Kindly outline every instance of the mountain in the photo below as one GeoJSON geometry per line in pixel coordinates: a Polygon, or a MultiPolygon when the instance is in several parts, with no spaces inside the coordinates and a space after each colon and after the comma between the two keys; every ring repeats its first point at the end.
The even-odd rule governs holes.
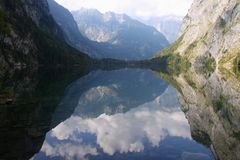
{"type": "Polygon", "coordinates": [[[82,35],[78,28],[77,24],[74,19],[70,11],[69,11],[65,8],[53,0],[47,0],[49,5],[50,12],[54,19],[61,28],[63,31],[65,40],[66,40],[68,44],[77,49],[80,51],[82,51],[93,57],[98,57],[97,51],[93,48],[95,48],[94,42],[91,41],[87,38],[82,35]]]}
{"type": "Polygon", "coordinates": [[[214,65],[218,68],[225,68],[232,71],[239,69],[239,65],[240,27],[240,4],[239,0],[230,0],[208,1],[203,1],[195,0],[192,5],[192,6],[187,15],[184,19],[183,24],[181,29],[180,38],[172,45],[163,51],[159,55],[160,57],[166,55],[179,55],[184,59],[198,66],[207,66],[207,68],[214,65]]]}
{"type": "Polygon", "coordinates": [[[124,14],[117,14],[112,12],[108,12],[103,14],[98,11],[94,9],[83,9],[72,12],[74,18],[78,25],[79,30],[84,36],[93,41],[97,42],[96,47],[100,55],[105,58],[111,58],[122,59],[135,60],[146,59],[151,57],[158,51],[165,47],[169,44],[165,37],[159,32],[155,28],[146,25],[136,20],[135,20],[124,14]]]}
{"type": "Polygon", "coordinates": [[[160,32],[164,34],[164,35],[170,43],[173,43],[176,39],[177,41],[178,36],[180,32],[181,24],[182,26],[183,17],[175,16],[161,16],[159,17],[151,17],[150,19],[146,20],[144,20],[145,23],[149,25],[153,26],[160,32]]]}
{"type": "Polygon", "coordinates": [[[32,0],[0,0],[0,44],[1,42],[0,51],[0,71],[2,72],[5,70],[16,67],[28,66],[32,66],[36,67],[43,64],[46,65],[69,64],[82,64],[86,62],[85,60],[89,60],[88,56],[84,54],[79,52],[66,44],[63,38],[63,34],[61,29],[55,22],[52,17],[49,11],[48,6],[47,0],[40,0],[36,1],[32,0]]]}
{"type": "Polygon", "coordinates": [[[177,88],[179,92],[179,97],[182,110],[185,114],[190,124],[192,138],[211,148],[217,159],[224,160],[234,160],[240,158],[239,150],[240,146],[240,141],[239,137],[240,129],[238,123],[240,119],[239,115],[240,93],[240,64],[239,60],[240,52],[240,0],[228,0],[208,1],[194,0],[192,6],[184,20],[181,30],[181,36],[175,43],[161,52],[155,57],[167,58],[170,65],[177,63],[182,65],[182,62],[191,62],[192,64],[183,72],[176,74],[171,73],[171,76],[162,76],[165,80],[169,82],[177,88]]]}

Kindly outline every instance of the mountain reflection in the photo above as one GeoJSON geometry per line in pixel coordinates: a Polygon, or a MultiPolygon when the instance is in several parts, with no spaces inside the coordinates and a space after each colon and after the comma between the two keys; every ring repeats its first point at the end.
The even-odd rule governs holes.
{"type": "Polygon", "coordinates": [[[158,159],[162,157],[165,159],[188,159],[192,157],[195,159],[213,159],[211,152],[206,148],[191,139],[189,124],[180,108],[176,90],[158,78],[149,71],[133,69],[106,72],[102,71],[94,72],[80,79],[69,86],[59,107],[61,111],[72,105],[76,107],[71,117],[60,124],[48,133],[41,150],[33,159],[123,159],[131,159],[135,158],[140,159],[158,159]]]}
{"type": "Polygon", "coordinates": [[[212,73],[204,74],[192,68],[186,72],[177,74],[168,74],[164,72],[156,72],[140,69],[124,69],[104,71],[100,70],[89,72],[89,70],[78,70],[73,72],[44,70],[38,71],[9,73],[1,82],[5,86],[0,93],[1,97],[9,97],[10,101],[1,101],[0,116],[0,133],[1,138],[0,145],[0,159],[13,159],[58,160],[66,159],[73,160],[83,159],[98,160],[106,160],[110,159],[125,160],[139,159],[141,160],[154,159],[174,160],[178,159],[185,160],[210,160],[214,159],[229,160],[239,159],[240,135],[240,128],[239,124],[240,118],[240,88],[239,77],[228,70],[217,69],[212,73]]]}
{"type": "MultiPolygon", "coordinates": [[[[0,83],[1,84],[0,91],[0,97],[4,97],[11,100],[11,103],[6,103],[0,98],[1,105],[0,106],[0,159],[7,160],[19,159],[20,160],[25,160],[30,158],[41,149],[46,133],[54,127],[51,124],[53,118],[53,114],[62,98],[65,88],[73,81],[75,81],[76,77],[79,78],[87,74],[89,72],[84,70],[79,70],[75,72],[69,72],[66,70],[48,70],[43,69],[39,70],[13,70],[1,76],[0,83]]],[[[58,125],[61,121],[55,123],[58,125]]],[[[72,114],[70,113],[68,117],[72,114]]]]}
{"type": "Polygon", "coordinates": [[[59,108],[62,108],[62,110],[67,110],[71,105],[76,111],[72,114],[81,115],[82,118],[87,117],[97,117],[103,113],[112,114],[126,112],[129,110],[154,99],[162,93],[166,89],[168,85],[165,81],[161,80],[156,76],[152,75],[151,71],[147,71],[139,69],[121,69],[123,70],[105,71],[95,71],[71,84],[67,90],[64,98],[59,108]]]}

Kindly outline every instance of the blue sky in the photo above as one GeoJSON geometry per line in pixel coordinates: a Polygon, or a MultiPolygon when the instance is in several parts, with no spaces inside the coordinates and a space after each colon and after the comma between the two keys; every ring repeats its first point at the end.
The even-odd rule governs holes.
{"type": "Polygon", "coordinates": [[[65,7],[70,10],[77,10],[81,8],[93,8],[97,9],[102,12],[112,11],[118,13],[125,13],[133,17],[138,17],[143,19],[147,19],[151,17],[157,16],[168,15],[186,16],[187,12],[190,7],[193,0],[56,0],[57,2],[65,7]]]}

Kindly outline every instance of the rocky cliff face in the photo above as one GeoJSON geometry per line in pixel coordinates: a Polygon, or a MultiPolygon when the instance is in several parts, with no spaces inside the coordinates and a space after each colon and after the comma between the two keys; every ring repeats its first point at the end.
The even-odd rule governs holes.
{"type": "Polygon", "coordinates": [[[173,45],[171,50],[166,54],[173,54],[169,52],[179,54],[193,63],[198,62],[199,57],[204,56],[213,57],[217,64],[218,67],[220,65],[226,68],[233,68],[233,63],[239,55],[240,37],[239,35],[240,31],[240,4],[239,0],[221,0],[217,1],[213,0],[206,1],[200,0],[195,0],[192,5],[192,6],[184,20],[181,30],[181,36],[175,44],[173,45]]]}
{"type": "Polygon", "coordinates": [[[240,32],[240,2],[237,0],[225,0],[215,1],[213,0],[209,1],[195,0],[187,16],[185,17],[181,32],[183,36],[182,43],[178,49],[178,51],[182,54],[193,54],[192,57],[195,57],[193,52],[204,54],[208,53],[215,58],[216,61],[218,61],[226,55],[229,54],[239,48],[240,38],[239,34],[240,32]],[[193,45],[192,49],[192,53],[188,46],[193,45]]]}
{"type": "MultiPolygon", "coordinates": [[[[62,32],[55,22],[54,21],[50,14],[48,4],[46,0],[35,1],[31,0],[21,0],[22,4],[23,10],[25,10],[26,15],[30,17],[37,26],[39,27],[43,30],[58,36],[61,38],[62,38],[62,32]]],[[[20,4],[19,8],[21,6],[20,4]]]]}
{"type": "Polygon", "coordinates": [[[240,119],[239,115],[240,93],[239,67],[240,39],[240,0],[211,0],[207,1],[201,0],[195,0],[187,16],[185,17],[181,31],[181,37],[171,46],[160,53],[160,57],[165,56],[172,57],[168,60],[179,63],[179,60],[184,60],[192,63],[192,66],[188,67],[186,71],[168,76],[162,76],[178,89],[183,112],[185,113],[191,127],[191,133],[193,138],[197,141],[211,148],[218,159],[225,160],[234,160],[240,158],[239,150],[240,148],[240,141],[239,137],[240,129],[238,123],[240,119]],[[213,63],[216,67],[210,70],[205,70],[202,65],[209,69],[213,63]]]}
{"type": "Polygon", "coordinates": [[[40,0],[36,1],[30,0],[2,0],[0,3],[0,41],[1,45],[0,50],[0,67],[1,71],[18,66],[25,66],[29,65],[33,66],[37,66],[40,64],[56,64],[79,63],[84,61],[84,59],[88,59],[87,55],[82,54],[76,55],[77,51],[66,45],[63,39],[63,35],[61,30],[55,22],[49,13],[48,4],[46,0],[40,0]]]}

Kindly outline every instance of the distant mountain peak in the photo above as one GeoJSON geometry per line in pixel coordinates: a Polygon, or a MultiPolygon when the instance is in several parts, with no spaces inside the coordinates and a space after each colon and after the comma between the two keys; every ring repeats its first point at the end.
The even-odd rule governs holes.
{"type": "Polygon", "coordinates": [[[55,7],[50,5],[51,12],[54,16],[55,20],[60,24],[65,33],[65,35],[71,45],[80,50],[85,52],[94,57],[101,58],[109,58],[129,60],[138,60],[147,59],[153,56],[155,53],[164,48],[169,44],[165,37],[159,32],[155,28],[146,25],[138,21],[133,19],[125,14],[118,14],[110,11],[105,13],[102,13],[96,9],[92,9],[82,8],[76,11],[72,11],[72,14],[67,10],[55,7]]]}
{"type": "Polygon", "coordinates": [[[145,59],[149,58],[156,52],[164,48],[169,44],[163,34],[157,31],[154,27],[146,25],[136,20],[125,14],[120,14],[109,11],[109,12],[102,13],[94,9],[85,9],[87,8],[72,12],[74,18],[78,25],[80,32],[86,37],[91,40],[99,43],[100,45],[98,48],[104,53],[104,57],[108,58],[127,59],[145,59]]]}
{"type": "Polygon", "coordinates": [[[78,10],[71,11],[71,12],[78,13],[82,13],[95,14],[102,14],[99,10],[91,8],[85,8],[83,7],[78,10]]]}
{"type": "Polygon", "coordinates": [[[183,17],[174,15],[163,15],[165,16],[153,17],[152,17],[147,20],[142,20],[147,24],[153,26],[160,32],[164,34],[164,35],[168,40],[168,41],[172,43],[173,42],[177,39],[180,32],[181,24],[182,26],[183,17]]]}

